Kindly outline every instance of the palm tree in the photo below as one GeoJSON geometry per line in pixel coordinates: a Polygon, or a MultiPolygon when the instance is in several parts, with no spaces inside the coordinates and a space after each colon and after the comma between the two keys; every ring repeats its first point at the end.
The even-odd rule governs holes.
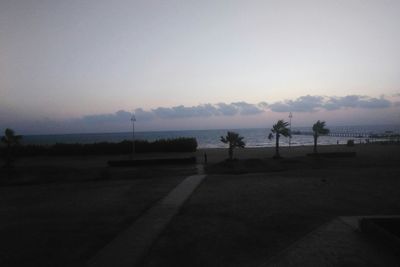
{"type": "Polygon", "coordinates": [[[317,153],[317,140],[320,135],[325,135],[329,133],[329,129],[325,128],[325,121],[322,121],[322,122],[318,120],[313,126],[312,129],[313,130],[314,144],[313,152],[316,153],[317,153]]]}
{"type": "Polygon", "coordinates": [[[284,121],[285,120],[277,120],[279,121],[275,124],[274,124],[268,137],[270,140],[274,138],[274,134],[276,139],[275,153],[274,158],[280,158],[279,147],[279,141],[280,135],[287,137],[291,136],[291,135],[289,127],[288,129],[289,123],[284,121]]]}
{"type": "Polygon", "coordinates": [[[19,145],[20,141],[22,138],[23,137],[19,135],[15,135],[14,131],[11,129],[7,128],[5,131],[5,135],[1,138],[1,141],[7,146],[6,155],[6,166],[11,167],[13,158],[12,157],[12,147],[16,145],[19,145]]]}
{"type": "Polygon", "coordinates": [[[229,159],[232,160],[233,158],[233,151],[235,147],[244,148],[245,146],[245,142],[243,141],[243,137],[239,136],[239,134],[237,133],[228,131],[226,137],[221,136],[221,142],[226,143],[224,144],[229,143],[229,149],[228,151],[229,155],[229,159]]]}

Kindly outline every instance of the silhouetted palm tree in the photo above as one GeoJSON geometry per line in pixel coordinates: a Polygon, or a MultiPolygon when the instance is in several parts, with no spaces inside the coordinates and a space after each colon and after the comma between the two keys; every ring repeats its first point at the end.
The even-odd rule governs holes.
{"type": "Polygon", "coordinates": [[[239,134],[237,133],[228,131],[226,137],[221,136],[221,142],[226,143],[230,144],[229,145],[228,154],[229,152],[229,159],[232,160],[233,158],[233,151],[235,147],[244,148],[245,146],[245,142],[243,141],[243,137],[239,136],[239,134]]]}
{"type": "Polygon", "coordinates": [[[22,136],[18,135],[15,135],[14,131],[11,129],[7,128],[5,131],[5,135],[1,138],[1,141],[7,146],[6,157],[6,166],[11,167],[12,165],[13,158],[12,151],[13,146],[17,145],[19,144],[21,139],[22,139],[22,136]]]}
{"type": "Polygon", "coordinates": [[[313,149],[314,153],[317,153],[317,140],[320,135],[325,135],[329,133],[329,129],[325,128],[325,121],[322,121],[322,122],[318,120],[313,126],[312,128],[313,132],[314,142],[314,147],[313,149]]]}
{"type": "Polygon", "coordinates": [[[280,135],[281,135],[285,137],[291,136],[290,131],[289,127],[288,129],[289,123],[284,121],[285,120],[277,120],[279,121],[275,124],[274,124],[268,137],[270,140],[274,138],[274,134],[276,139],[275,153],[274,158],[280,158],[279,147],[279,141],[280,135]]]}

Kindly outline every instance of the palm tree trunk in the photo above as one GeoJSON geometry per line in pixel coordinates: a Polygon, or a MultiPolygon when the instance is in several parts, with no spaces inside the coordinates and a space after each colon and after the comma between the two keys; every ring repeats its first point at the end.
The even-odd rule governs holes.
{"type": "Polygon", "coordinates": [[[314,145],[313,152],[316,153],[317,153],[317,136],[316,135],[312,136],[314,137],[314,145]]]}
{"type": "Polygon", "coordinates": [[[233,158],[233,148],[231,147],[229,147],[229,159],[232,160],[233,158]]]}
{"type": "Polygon", "coordinates": [[[279,134],[276,134],[276,143],[275,152],[275,156],[276,158],[280,158],[279,149],[279,134]]]}
{"type": "Polygon", "coordinates": [[[11,144],[9,143],[7,143],[6,156],[6,167],[9,168],[12,166],[12,160],[11,156],[12,158],[11,151],[11,144]]]}

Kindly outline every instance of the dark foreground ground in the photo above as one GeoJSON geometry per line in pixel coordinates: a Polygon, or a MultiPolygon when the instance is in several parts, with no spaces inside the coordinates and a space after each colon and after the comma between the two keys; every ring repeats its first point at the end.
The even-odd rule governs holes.
{"type": "MultiPolygon", "coordinates": [[[[142,266],[258,266],[262,263],[314,229],[338,216],[385,214],[400,214],[400,145],[367,145],[350,148],[342,146],[321,147],[321,152],[340,151],[357,151],[356,158],[315,159],[304,156],[312,151],[311,147],[282,148],[283,161],[272,161],[273,149],[248,149],[234,151],[242,168],[237,174],[225,174],[227,166],[215,169],[197,189],[153,246],[149,254],[142,262],[142,266]],[[251,173],[255,170],[265,171],[258,173],[251,173]],[[267,167],[259,167],[265,163],[267,167]]],[[[0,266],[82,266],[103,247],[187,176],[196,172],[195,166],[171,166],[122,168],[107,168],[105,157],[68,158],[52,158],[22,159],[17,162],[17,169],[12,174],[0,169],[0,266]]],[[[197,154],[200,163],[207,152],[210,167],[226,159],[226,149],[199,150],[197,154]]]]}
{"type": "Polygon", "coordinates": [[[193,167],[167,167],[115,169],[106,167],[106,158],[99,157],[91,158],[74,158],[53,158],[21,159],[12,173],[7,172],[3,169],[0,173],[0,266],[84,266],[86,261],[109,242],[120,232],[128,226],[146,210],[176,186],[183,178],[196,171],[193,167]]]}
{"type": "Polygon", "coordinates": [[[370,215],[379,214],[400,214],[400,146],[382,146],[375,145],[354,148],[358,153],[357,158],[327,159],[312,163],[306,158],[296,158],[304,164],[288,170],[274,170],[266,173],[230,175],[209,175],[193,195],[153,247],[151,252],[143,262],[143,266],[258,266],[316,228],[338,216],[370,215]]]}

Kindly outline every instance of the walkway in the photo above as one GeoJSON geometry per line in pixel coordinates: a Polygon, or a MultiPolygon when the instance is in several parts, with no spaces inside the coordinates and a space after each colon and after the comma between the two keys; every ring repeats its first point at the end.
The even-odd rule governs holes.
{"type": "Polygon", "coordinates": [[[362,217],[340,217],[318,228],[286,249],[281,253],[260,266],[261,267],[272,267],[310,266],[352,266],[356,267],[373,266],[399,266],[398,259],[393,252],[379,244],[373,242],[358,230],[358,220],[362,217]]]}
{"type": "MultiPolygon", "coordinates": [[[[144,215],[137,220],[127,229],[116,237],[114,240],[101,250],[98,253],[94,258],[89,261],[88,266],[93,267],[111,266],[120,267],[132,267],[139,263],[142,258],[147,254],[152,244],[162,232],[174,216],[178,213],[179,209],[201,182],[202,182],[206,175],[201,174],[188,177],[184,180],[165,197],[148,210],[144,215]]],[[[198,165],[199,173],[201,173],[201,167],[198,165]]]]}

